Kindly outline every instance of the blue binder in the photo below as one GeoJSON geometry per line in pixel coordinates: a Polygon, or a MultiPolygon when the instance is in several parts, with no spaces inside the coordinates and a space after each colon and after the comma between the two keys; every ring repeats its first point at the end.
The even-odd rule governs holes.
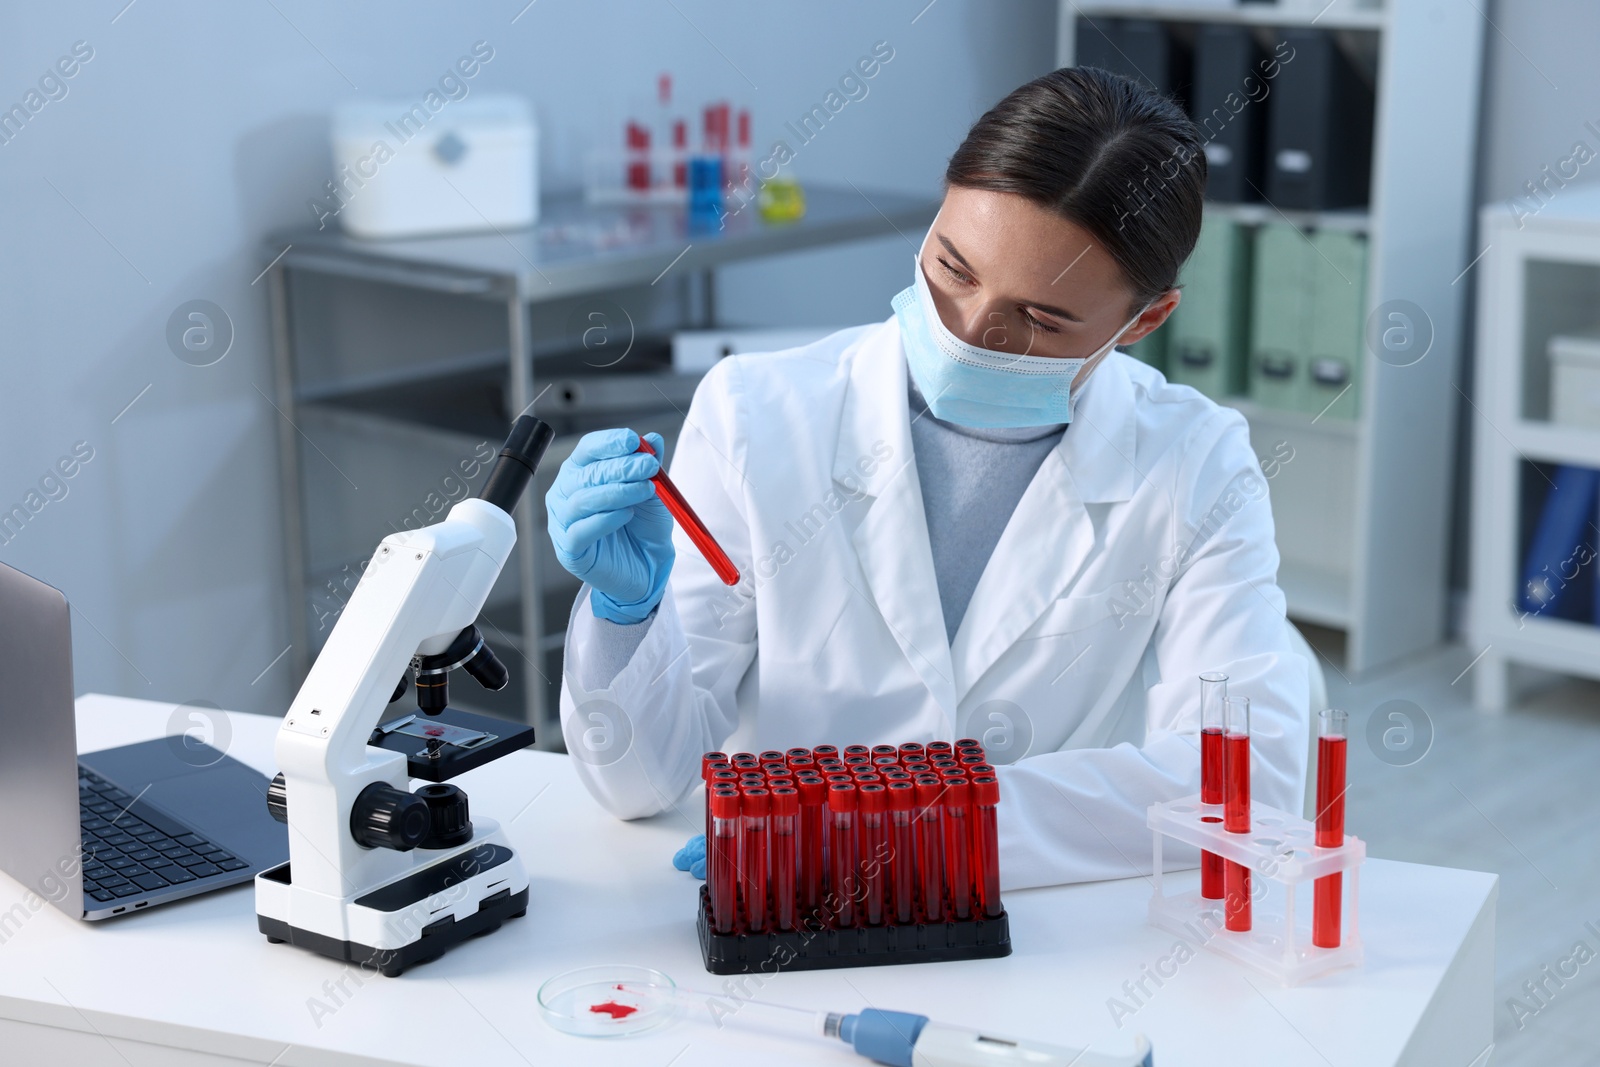
{"type": "Polygon", "coordinates": [[[1518,593],[1519,609],[1535,615],[1580,620],[1600,607],[1600,597],[1595,597],[1596,542],[1591,525],[1597,519],[1597,501],[1600,497],[1600,470],[1561,464],[1556,469],[1538,521],[1530,539],[1518,593]]]}

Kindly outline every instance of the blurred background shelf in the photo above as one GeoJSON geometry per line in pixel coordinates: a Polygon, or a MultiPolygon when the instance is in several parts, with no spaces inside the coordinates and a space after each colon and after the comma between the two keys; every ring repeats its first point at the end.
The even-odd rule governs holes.
{"type": "Polygon", "coordinates": [[[1415,655],[1444,639],[1447,621],[1447,551],[1466,287],[1456,284],[1479,250],[1471,245],[1483,16],[1471,6],[1392,0],[1384,5],[1058,3],[1058,62],[1088,62],[1142,79],[1187,106],[1205,137],[1213,187],[1206,203],[1206,231],[1235,226],[1243,233],[1238,252],[1198,253],[1185,272],[1186,301],[1214,300],[1215,272],[1230,270],[1254,289],[1247,316],[1232,325],[1208,326],[1249,356],[1228,382],[1207,369],[1213,357],[1177,348],[1184,308],[1134,351],[1246,416],[1269,485],[1280,553],[1279,583],[1293,619],[1344,631],[1344,670],[1360,672],[1415,655]],[[1308,275],[1306,300],[1323,299],[1333,273],[1358,287],[1340,314],[1359,314],[1325,407],[1310,391],[1262,380],[1261,360],[1276,353],[1318,377],[1327,352],[1273,335],[1271,351],[1255,342],[1302,311],[1281,306],[1293,283],[1257,285],[1254,262],[1268,256],[1269,283],[1281,273],[1284,233],[1299,233],[1308,275]],[[1341,195],[1330,185],[1304,202],[1273,195],[1273,179],[1293,170],[1326,176],[1343,167],[1355,179],[1341,195]],[[1415,360],[1384,351],[1391,312],[1426,342],[1415,360]],[[1370,94],[1370,153],[1365,142],[1339,133],[1370,94]],[[1300,151],[1292,139],[1306,126],[1326,129],[1327,153],[1300,151]],[[1252,177],[1243,158],[1259,157],[1252,177]]]}
{"type": "Polygon", "coordinates": [[[397,531],[437,522],[454,502],[476,492],[516,413],[529,409],[557,432],[537,476],[517,510],[518,542],[482,613],[486,638],[512,670],[509,687],[487,694],[463,679],[451,688],[453,704],[534,724],[541,748],[562,748],[557,716],[563,631],[579,583],[558,565],[545,534],[543,496],[580,435],[619,424],[663,433],[670,454],[705,366],[720,356],[769,341],[777,348],[829,331],[720,331],[713,270],[719,265],[913,230],[931,222],[938,202],[922,197],[808,185],[806,215],[798,221],[767,225],[752,211],[730,216],[724,231],[691,231],[682,205],[593,207],[573,193],[547,197],[538,225],[511,232],[367,242],[330,229],[275,233],[260,252],[269,269],[287,560],[291,586],[294,686],[303,679],[379,540],[397,531]],[[674,369],[673,344],[694,329],[692,350],[706,355],[686,371],[674,369]]]}

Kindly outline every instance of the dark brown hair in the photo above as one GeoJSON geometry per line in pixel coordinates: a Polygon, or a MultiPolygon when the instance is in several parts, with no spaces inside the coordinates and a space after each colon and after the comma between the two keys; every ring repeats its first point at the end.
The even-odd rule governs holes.
{"type": "Polygon", "coordinates": [[[944,184],[1018,194],[1090,231],[1120,266],[1139,306],[1172,288],[1200,233],[1206,175],[1201,133],[1178,104],[1125,77],[1096,68],[1062,68],[1019,87],[979,118],[948,163],[944,184]]]}

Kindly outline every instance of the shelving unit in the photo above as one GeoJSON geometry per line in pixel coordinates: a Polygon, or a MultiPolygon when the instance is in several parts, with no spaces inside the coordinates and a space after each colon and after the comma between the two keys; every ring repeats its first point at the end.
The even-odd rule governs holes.
{"type": "Polygon", "coordinates": [[[1353,422],[1266,408],[1241,397],[1223,400],[1246,414],[1257,455],[1270,458],[1281,442],[1294,451],[1270,482],[1281,564],[1279,579],[1292,618],[1346,631],[1346,670],[1356,673],[1406,657],[1440,642],[1446,622],[1446,547],[1465,284],[1456,284],[1479,250],[1469,244],[1484,18],[1470,5],[1440,5],[1418,0],[1391,0],[1381,9],[1336,0],[1320,13],[1257,3],[1231,8],[1059,2],[1058,62],[1072,65],[1078,17],[1151,19],[1171,24],[1238,23],[1259,27],[1264,37],[1275,27],[1314,27],[1336,33],[1375,60],[1376,108],[1370,197],[1366,211],[1284,212],[1270,203],[1207,204],[1208,213],[1256,227],[1272,221],[1361,232],[1369,237],[1365,305],[1369,315],[1393,300],[1421,307],[1432,330],[1432,344],[1425,357],[1407,367],[1384,361],[1368,347],[1360,377],[1360,414],[1353,422]]]}
{"type": "MultiPolygon", "coordinates": [[[[1479,264],[1474,432],[1470,638],[1480,657],[1472,668],[1476,704],[1486,711],[1503,711],[1514,696],[1512,668],[1518,664],[1600,678],[1600,626],[1526,612],[1517,603],[1528,548],[1525,531],[1530,523],[1530,500],[1549,491],[1547,466],[1561,464],[1600,469],[1600,429],[1551,421],[1552,376],[1547,347],[1552,336],[1596,333],[1600,328],[1600,189],[1562,189],[1535,215],[1518,220],[1507,205],[1486,206],[1481,215],[1481,237],[1488,250],[1479,264]]],[[[1580,539],[1590,552],[1600,548],[1600,516],[1591,514],[1580,539]]],[[[1592,578],[1595,561],[1576,570],[1592,578]]]]}
{"type": "Polygon", "coordinates": [[[539,225],[520,231],[378,241],[350,238],[334,228],[274,233],[259,252],[268,277],[272,326],[293,680],[299,686],[379,540],[398,529],[436,522],[454,501],[477,491],[489,467],[473,461],[497,452],[515,415],[527,409],[551,424],[557,435],[516,513],[518,542],[481,615],[485,638],[511,670],[511,685],[489,694],[464,680],[452,687],[452,704],[534,724],[541,748],[561,748],[557,710],[565,620],[579,584],[557,564],[545,533],[542,497],[583,431],[624,424],[662,431],[671,453],[700,376],[672,371],[671,338],[679,330],[715,328],[714,268],[736,261],[870,238],[929,224],[938,202],[924,197],[810,185],[804,219],[767,225],[752,211],[730,216],[725,230],[691,230],[683,206],[593,207],[574,194],[545,197],[539,225]]]}

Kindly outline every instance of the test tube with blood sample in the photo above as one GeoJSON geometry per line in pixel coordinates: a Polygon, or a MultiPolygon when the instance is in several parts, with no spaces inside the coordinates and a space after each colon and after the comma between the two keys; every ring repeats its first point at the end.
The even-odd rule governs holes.
{"type": "Polygon", "coordinates": [[[885,861],[887,857],[889,822],[887,792],[881,784],[858,784],[859,853],[858,858],[858,877],[861,888],[861,905],[865,925],[882,925],[885,917],[885,861]]]}
{"type": "MultiPolygon", "coordinates": [[[[651,477],[657,495],[681,528],[725,585],[736,586],[740,580],[740,573],[668,476],[664,467],[651,477]]],[[[637,451],[654,455],[654,450],[640,433],[637,451]]]]}
{"type": "Polygon", "coordinates": [[[925,747],[925,750],[928,754],[930,758],[938,756],[948,756],[952,754],[953,750],[953,746],[950,742],[942,741],[936,741],[928,743],[925,747]]]}
{"type": "Polygon", "coordinates": [[[917,870],[915,851],[913,816],[916,792],[914,783],[908,779],[887,782],[889,803],[890,827],[889,885],[893,901],[892,920],[898,924],[909,924],[915,921],[915,886],[917,870]]]}
{"type": "Polygon", "coordinates": [[[827,744],[812,746],[811,752],[814,758],[820,761],[826,758],[833,757],[838,757],[840,753],[837,746],[827,744]]]}
{"type": "Polygon", "coordinates": [[[897,751],[903,763],[919,761],[926,750],[921,743],[909,742],[898,746],[897,751]]]}
{"type": "Polygon", "coordinates": [[[712,920],[715,931],[720,934],[732,934],[738,925],[738,912],[740,796],[734,788],[714,788],[708,799],[712,831],[708,839],[708,887],[712,920]]]}
{"type": "Polygon", "coordinates": [[[796,870],[798,855],[797,824],[799,809],[799,794],[793,787],[775,786],[771,789],[770,839],[771,895],[774,927],[780,931],[793,931],[796,927],[797,875],[796,870]]]}
{"type": "Polygon", "coordinates": [[[746,932],[759,933],[766,929],[768,908],[768,852],[770,805],[770,792],[763,788],[745,788],[741,798],[740,882],[745,896],[746,932]]]}
{"type": "Polygon", "coordinates": [[[822,902],[824,881],[824,857],[823,842],[825,831],[824,820],[827,785],[819,776],[800,776],[797,787],[800,801],[798,820],[799,852],[798,859],[798,902],[803,918],[814,914],[822,902]]]}
{"type": "MultiPolygon", "coordinates": [[[[1319,848],[1337,848],[1344,844],[1346,775],[1347,759],[1347,713],[1338,709],[1324,709],[1319,716],[1317,799],[1315,826],[1315,845],[1319,848]]],[[[1337,948],[1341,942],[1342,900],[1342,871],[1314,880],[1313,944],[1325,948],[1337,948]]]]}
{"type": "Polygon", "coordinates": [[[998,778],[986,775],[974,777],[972,783],[974,804],[972,817],[974,849],[973,857],[974,879],[979,909],[985,917],[994,918],[1001,914],[999,882],[997,808],[999,797],[998,778]]]}
{"type": "Polygon", "coordinates": [[[828,789],[828,812],[831,823],[830,844],[830,898],[837,902],[837,925],[841,928],[853,927],[856,922],[855,906],[857,841],[855,820],[857,805],[857,789],[853,783],[834,783],[828,789]]]}
{"type": "Polygon", "coordinates": [[[932,774],[916,778],[916,807],[915,812],[919,889],[924,915],[927,922],[942,922],[945,916],[943,884],[944,852],[942,834],[943,784],[932,774]]]}
{"type": "Polygon", "coordinates": [[[785,761],[792,767],[797,759],[803,758],[809,760],[813,754],[810,749],[802,747],[792,747],[785,751],[785,761]]]}
{"type": "Polygon", "coordinates": [[[956,921],[971,918],[970,827],[969,829],[971,788],[965,777],[946,777],[943,782],[945,792],[943,817],[944,827],[944,879],[952,916],[956,921]]]}
{"type": "MultiPolygon", "coordinates": [[[[1200,675],[1201,691],[1201,803],[1221,805],[1224,801],[1223,744],[1224,729],[1223,704],[1227,689],[1227,675],[1215,671],[1200,675]]],[[[1206,899],[1224,899],[1225,862],[1220,855],[1207,851],[1201,851],[1201,896],[1206,899]]],[[[1202,816],[1203,821],[1215,823],[1218,816],[1202,816]]]]}
{"type": "MultiPolygon", "coordinates": [[[[1223,766],[1224,770],[1224,830],[1230,833],[1247,834],[1251,829],[1250,806],[1250,702],[1248,698],[1227,698],[1224,702],[1223,766]]],[[[1224,876],[1224,909],[1226,930],[1249,931],[1252,924],[1251,891],[1251,871],[1246,865],[1226,860],[1224,876]]]]}

